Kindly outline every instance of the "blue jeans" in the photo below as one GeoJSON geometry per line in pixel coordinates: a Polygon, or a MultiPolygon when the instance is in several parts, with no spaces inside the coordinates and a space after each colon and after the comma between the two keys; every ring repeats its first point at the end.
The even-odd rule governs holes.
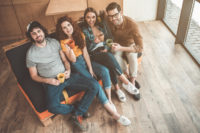
{"type": "MultiPolygon", "coordinates": [[[[95,62],[91,62],[93,70],[95,74],[98,78],[102,80],[104,90],[105,89],[110,89],[111,87],[111,82],[109,70],[104,66],[95,62]]],[[[78,57],[77,58],[75,63],[72,63],[73,70],[74,68],[75,70],[75,71],[80,73],[82,75],[88,78],[93,78],[89,72],[85,61],[82,55],[78,57]]]]}
{"type": "Polygon", "coordinates": [[[88,109],[94,98],[101,88],[98,84],[89,79],[84,77],[79,74],[75,74],[71,73],[71,75],[69,79],[65,80],[66,81],[58,86],[56,86],[48,84],[44,84],[46,88],[47,100],[47,106],[49,111],[55,114],[67,114],[73,111],[75,112],[75,115],[83,115],[88,109]],[[60,101],[62,94],[63,89],[67,89],[66,88],[70,90],[68,91],[72,90],[85,91],[85,94],[81,100],[78,104],[77,108],[75,109],[73,105],[67,104],[60,104],[60,101]]]}
{"type": "MultiPolygon", "coordinates": [[[[96,84],[98,84],[98,85],[100,89],[98,91],[97,96],[100,101],[102,104],[106,104],[108,101],[108,100],[103,90],[97,81],[98,80],[95,80],[89,72],[87,68],[86,62],[85,61],[82,55],[77,58],[75,63],[72,63],[73,70],[74,68],[75,70],[75,71],[79,73],[83,76],[87,78],[92,82],[96,84]]],[[[96,71],[97,75],[98,76],[100,76],[104,85],[104,86],[108,86],[104,88],[110,87],[111,89],[111,85],[109,72],[107,68],[101,65],[94,62],[93,63],[94,66],[98,66],[99,67],[95,67],[94,71],[96,71]]]]}
{"type": "Polygon", "coordinates": [[[116,85],[118,83],[117,76],[120,76],[122,73],[122,71],[120,66],[113,54],[109,52],[97,52],[91,55],[91,60],[96,62],[102,65],[103,65],[109,69],[110,73],[111,80],[114,85],[116,85]]]}

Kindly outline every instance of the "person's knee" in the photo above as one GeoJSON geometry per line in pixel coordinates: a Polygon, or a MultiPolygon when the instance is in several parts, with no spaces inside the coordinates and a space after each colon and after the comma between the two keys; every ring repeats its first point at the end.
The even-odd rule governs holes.
{"type": "Polygon", "coordinates": [[[89,83],[90,81],[90,88],[88,88],[89,90],[95,92],[93,93],[97,93],[100,87],[99,83],[94,79],[90,79],[89,83]]]}
{"type": "Polygon", "coordinates": [[[109,69],[105,67],[102,67],[101,72],[101,78],[103,78],[109,76],[110,76],[109,71],[109,69]]]}

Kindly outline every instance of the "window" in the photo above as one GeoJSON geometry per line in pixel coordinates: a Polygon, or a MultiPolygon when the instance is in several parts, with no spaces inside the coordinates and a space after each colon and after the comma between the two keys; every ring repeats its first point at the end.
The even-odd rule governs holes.
{"type": "Polygon", "coordinates": [[[163,20],[173,33],[176,35],[178,27],[179,20],[182,6],[183,0],[167,0],[166,5],[164,18],[163,20]]]}
{"type": "Polygon", "coordinates": [[[187,36],[184,43],[185,46],[192,55],[197,61],[200,65],[200,3],[196,1],[195,0],[194,7],[192,12],[192,16],[190,20],[189,28],[187,34],[187,36]]]}

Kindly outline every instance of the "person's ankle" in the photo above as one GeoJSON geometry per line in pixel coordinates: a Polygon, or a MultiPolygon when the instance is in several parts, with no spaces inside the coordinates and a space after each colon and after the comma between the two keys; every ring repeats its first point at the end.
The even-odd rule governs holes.
{"type": "Polygon", "coordinates": [[[130,81],[134,86],[135,84],[135,79],[137,78],[133,77],[130,77],[130,81]]]}
{"type": "Polygon", "coordinates": [[[124,75],[128,78],[130,78],[130,76],[128,72],[126,71],[125,70],[124,75]]]}
{"type": "Polygon", "coordinates": [[[114,112],[116,113],[112,115],[113,119],[118,120],[119,120],[121,115],[116,112],[114,112]]]}
{"type": "Polygon", "coordinates": [[[120,90],[120,88],[115,88],[115,92],[116,91],[120,90]]]}
{"type": "Polygon", "coordinates": [[[115,92],[116,91],[120,89],[120,88],[118,84],[114,85],[115,92]]]}

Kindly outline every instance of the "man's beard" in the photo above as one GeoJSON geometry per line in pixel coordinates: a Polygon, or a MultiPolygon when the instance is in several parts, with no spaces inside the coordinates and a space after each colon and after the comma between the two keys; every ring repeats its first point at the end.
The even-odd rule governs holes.
{"type": "Polygon", "coordinates": [[[42,40],[35,40],[36,43],[40,44],[44,42],[45,38],[40,39],[42,40]]]}
{"type": "Polygon", "coordinates": [[[121,17],[114,21],[116,22],[112,23],[117,26],[120,26],[122,24],[123,20],[122,16],[119,16],[121,17]]]}

